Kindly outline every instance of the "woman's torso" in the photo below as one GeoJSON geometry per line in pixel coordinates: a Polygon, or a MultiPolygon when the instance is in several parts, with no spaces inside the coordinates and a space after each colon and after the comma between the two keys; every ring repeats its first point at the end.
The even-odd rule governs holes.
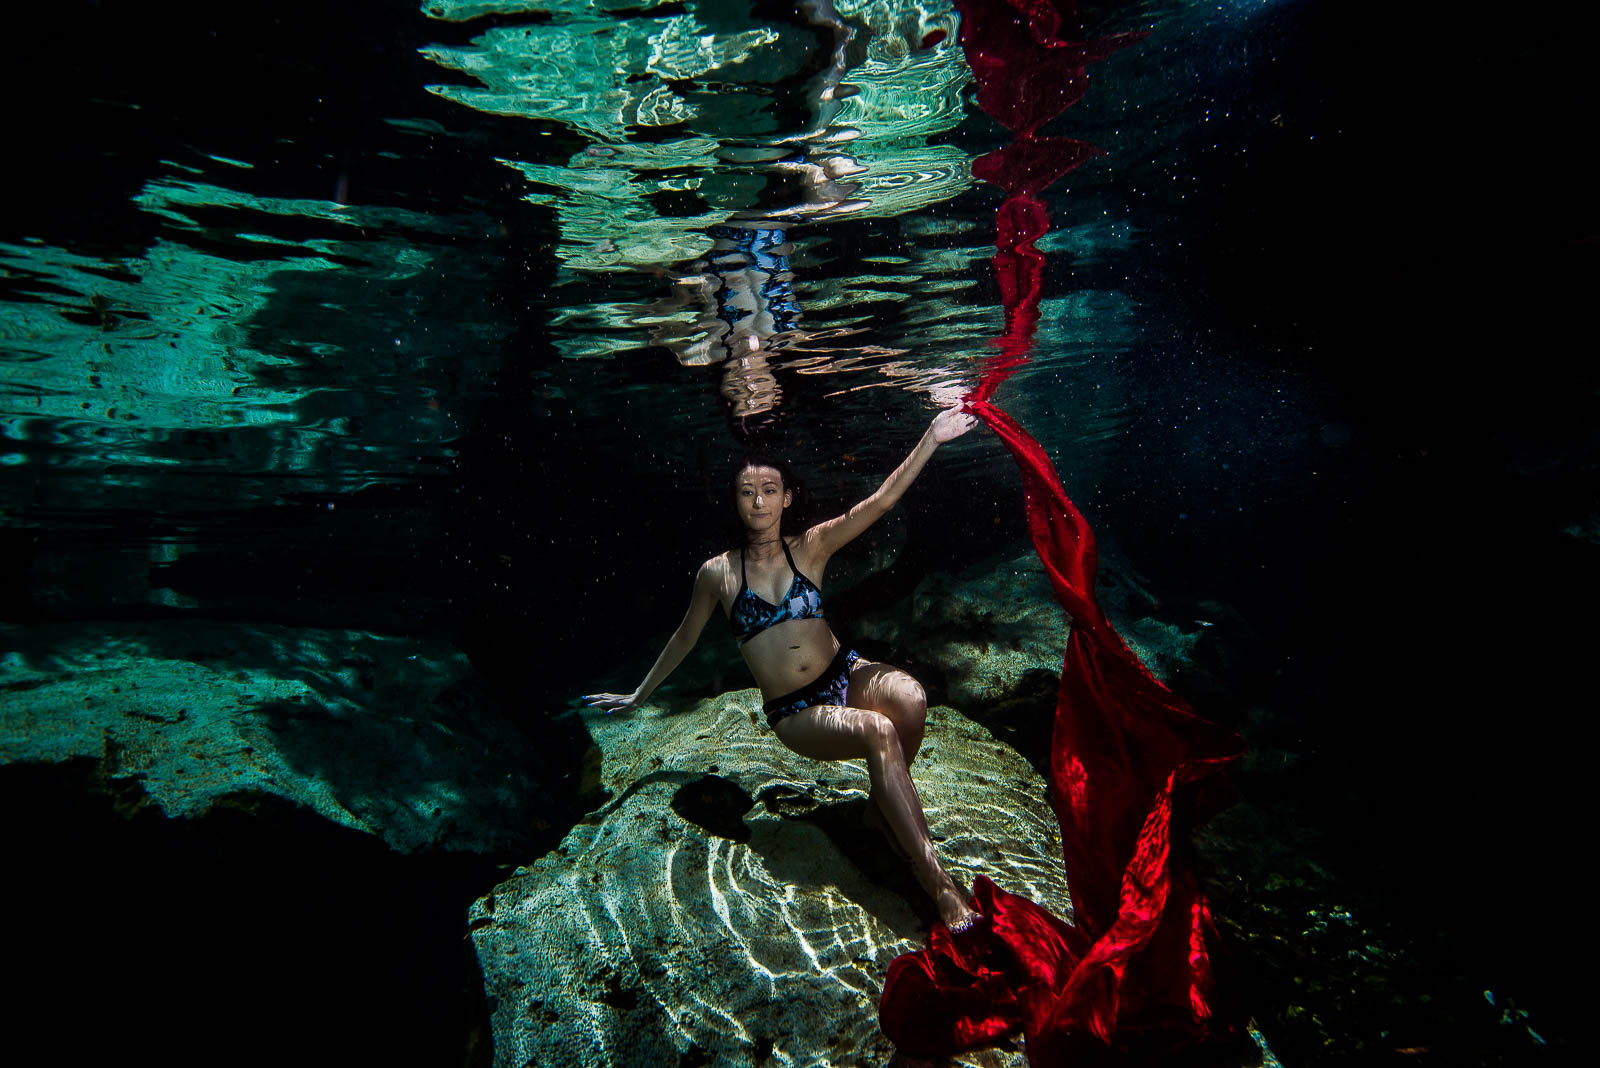
{"type": "MultiPolygon", "coordinates": [[[[803,618],[786,618],[756,633],[741,644],[741,652],[766,700],[789,694],[818,678],[840,647],[825,618],[810,616],[803,618]]],[[[789,555],[777,550],[765,559],[743,559],[743,550],[731,550],[723,556],[724,563],[720,597],[724,612],[732,619],[736,603],[746,587],[767,609],[781,605],[797,588],[796,574],[804,577],[798,586],[809,584],[820,589],[826,558],[810,552],[805,538],[785,538],[789,555]]]]}

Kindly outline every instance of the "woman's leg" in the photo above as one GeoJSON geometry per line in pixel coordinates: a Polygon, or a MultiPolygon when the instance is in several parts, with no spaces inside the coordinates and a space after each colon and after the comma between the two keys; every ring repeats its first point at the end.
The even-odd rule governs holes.
{"type": "Polygon", "coordinates": [[[820,760],[865,759],[868,765],[872,794],[894,834],[908,855],[919,882],[935,903],[943,922],[955,926],[968,921],[973,914],[963,895],[938,860],[917,792],[911,779],[895,725],[882,714],[868,710],[838,706],[815,706],[779,721],[775,730],[784,746],[801,755],[820,760]]]}
{"type": "Polygon", "coordinates": [[[850,673],[847,702],[850,707],[875,711],[887,717],[893,724],[899,737],[906,764],[913,763],[924,738],[927,706],[926,694],[920,683],[908,673],[891,665],[862,659],[850,673]]]}

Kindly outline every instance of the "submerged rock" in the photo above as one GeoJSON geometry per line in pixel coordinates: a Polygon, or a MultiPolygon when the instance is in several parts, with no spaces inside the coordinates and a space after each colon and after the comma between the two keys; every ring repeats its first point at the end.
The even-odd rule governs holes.
{"type": "MultiPolygon", "coordinates": [[[[949,704],[968,710],[1006,702],[1025,686],[1030,673],[1043,670],[1059,676],[1068,629],[1067,615],[1053,597],[1040,559],[1026,546],[1007,559],[985,561],[959,574],[931,573],[918,584],[909,605],[897,604],[848,622],[849,632],[900,650],[911,664],[933,677],[949,704]]],[[[1156,676],[1166,681],[1189,664],[1196,641],[1207,623],[1198,620],[1186,627],[1160,617],[1159,605],[1130,566],[1103,547],[1096,591],[1102,607],[1127,644],[1156,676]]]]}
{"type": "Polygon", "coordinates": [[[1009,561],[984,563],[958,575],[941,572],[930,574],[917,585],[908,605],[901,604],[849,621],[850,632],[904,651],[915,666],[939,677],[923,681],[941,685],[945,699],[960,709],[996,702],[1015,690],[1029,671],[1041,669],[1059,673],[1067,630],[1067,615],[1051,596],[1039,559],[1030,552],[1009,561]]]}
{"type": "MultiPolygon", "coordinates": [[[[492,1009],[496,1065],[859,1064],[888,1062],[893,1048],[877,1029],[877,1001],[888,962],[925,944],[931,905],[870,819],[865,764],[811,762],[784,749],[759,719],[760,694],[749,689],[702,701],[682,714],[662,715],[652,708],[630,718],[585,714],[604,756],[600,777],[614,799],[574,827],[556,850],[519,870],[472,906],[469,922],[492,1009]]],[[[1042,781],[1023,757],[950,708],[935,707],[914,774],[944,864],[964,886],[980,873],[1069,917],[1058,833],[1042,781]]],[[[1019,1049],[1006,1045],[957,1059],[957,1065],[1021,1065],[1019,1049]]]]}
{"type": "Polygon", "coordinates": [[[219,805],[249,808],[258,797],[282,798],[312,810],[334,823],[373,834],[402,853],[432,849],[494,853],[513,850],[528,840],[539,759],[525,740],[490,710],[464,654],[441,642],[346,631],[229,623],[167,622],[45,625],[3,629],[7,653],[0,657],[0,764],[100,759],[99,781],[129,808],[155,805],[169,817],[199,817],[219,805]]]}

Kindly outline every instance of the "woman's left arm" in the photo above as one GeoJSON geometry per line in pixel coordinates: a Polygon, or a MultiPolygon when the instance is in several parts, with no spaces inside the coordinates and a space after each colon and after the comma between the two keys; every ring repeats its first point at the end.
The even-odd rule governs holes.
{"type": "Polygon", "coordinates": [[[842,515],[812,527],[805,535],[826,555],[831,555],[863,532],[892,508],[920,473],[939,445],[955,439],[971,430],[977,423],[977,418],[956,407],[944,410],[935,417],[911,454],[891,473],[874,493],[842,515]]]}

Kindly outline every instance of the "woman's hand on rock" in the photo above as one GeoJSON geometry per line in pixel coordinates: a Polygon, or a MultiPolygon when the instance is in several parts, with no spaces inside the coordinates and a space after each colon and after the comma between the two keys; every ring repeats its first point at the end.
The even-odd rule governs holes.
{"type": "Polygon", "coordinates": [[[966,412],[959,405],[940,412],[933,420],[930,426],[930,430],[936,443],[944,444],[967,433],[978,423],[977,417],[966,412]]]}
{"type": "Polygon", "coordinates": [[[583,700],[591,707],[601,708],[608,715],[617,712],[629,713],[637,710],[639,703],[635,695],[627,694],[600,693],[598,694],[584,695],[583,700]]]}

